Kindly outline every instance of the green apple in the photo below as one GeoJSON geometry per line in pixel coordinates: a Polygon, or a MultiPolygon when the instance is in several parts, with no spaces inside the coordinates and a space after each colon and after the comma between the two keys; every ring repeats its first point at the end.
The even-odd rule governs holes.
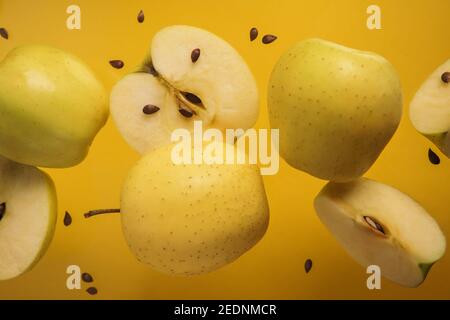
{"type": "Polygon", "coordinates": [[[126,76],[113,87],[110,98],[110,109],[114,121],[127,143],[139,152],[144,153],[170,143],[171,134],[174,129],[181,128],[192,129],[194,120],[202,120],[204,128],[212,127],[220,129],[251,128],[258,118],[259,104],[258,92],[255,80],[245,61],[229,43],[212,33],[202,29],[190,26],[177,25],[164,28],[155,34],[152,40],[149,54],[145,61],[137,71],[126,76]]]}
{"type": "Polygon", "coordinates": [[[427,212],[424,208],[411,198],[393,187],[363,178],[349,183],[328,183],[315,200],[315,208],[320,219],[353,258],[364,267],[371,265],[378,265],[383,276],[401,285],[409,287],[416,287],[424,281],[431,266],[444,255],[446,247],[446,240],[438,224],[427,212]]]}
{"type": "Polygon", "coordinates": [[[398,127],[402,112],[402,93],[399,78],[391,64],[385,59],[377,54],[355,50],[333,43],[318,39],[311,39],[299,43],[282,55],[271,74],[268,90],[268,106],[271,127],[280,129],[280,155],[292,166],[319,178],[339,182],[345,182],[362,176],[373,164],[398,127]]]}
{"type": "Polygon", "coordinates": [[[57,213],[56,194],[53,182],[48,175],[34,167],[16,163],[0,157],[0,272],[0,280],[7,280],[18,276],[31,269],[45,253],[50,243],[54,233],[57,213]]]}
{"type": "MultiPolygon", "coordinates": [[[[232,262],[256,244],[264,236],[269,220],[269,208],[261,175],[256,165],[218,164],[175,164],[171,159],[172,145],[166,145],[144,156],[130,172],[124,184],[121,197],[121,211],[123,231],[130,248],[139,261],[144,262],[162,273],[181,275],[194,275],[210,272],[232,262]]],[[[223,148],[224,144],[218,143],[218,147],[223,148]]]]}
{"type": "Polygon", "coordinates": [[[92,140],[106,121],[108,114],[107,96],[102,85],[90,69],[83,62],[73,55],[59,49],[47,46],[37,45],[24,45],[11,50],[0,64],[0,140],[0,154],[10,159],[24,164],[47,167],[69,167],[77,164],[85,158],[92,140]]]}
{"type": "Polygon", "coordinates": [[[425,81],[415,95],[410,105],[410,118],[415,128],[426,137],[436,144],[447,157],[450,157],[450,134],[447,133],[450,131],[450,60],[448,60],[434,71],[425,81]]]}

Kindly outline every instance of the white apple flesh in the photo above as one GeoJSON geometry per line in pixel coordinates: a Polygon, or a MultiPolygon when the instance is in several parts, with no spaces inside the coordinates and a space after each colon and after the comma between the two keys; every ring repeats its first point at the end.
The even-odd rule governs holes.
{"type": "Polygon", "coordinates": [[[371,265],[379,265],[383,276],[401,285],[409,287],[416,287],[424,281],[431,266],[444,255],[446,247],[446,240],[437,222],[428,214],[426,210],[410,197],[390,186],[363,178],[349,183],[328,183],[316,198],[314,204],[319,218],[353,258],[364,267],[371,265]]]}
{"type": "Polygon", "coordinates": [[[434,71],[424,82],[416,93],[410,104],[410,118],[415,128],[426,137],[438,146],[443,153],[450,158],[450,134],[448,134],[450,127],[450,60],[448,60],[434,71]]]}
{"type": "Polygon", "coordinates": [[[36,168],[16,163],[0,157],[0,280],[5,280],[17,277],[32,268],[46,252],[54,233],[57,213],[56,194],[53,182],[49,176],[36,168]]]}
{"type": "Polygon", "coordinates": [[[150,55],[138,71],[124,77],[113,87],[110,100],[110,110],[117,127],[128,144],[142,154],[169,143],[172,130],[179,128],[193,129],[193,120],[202,120],[205,128],[212,127],[220,129],[233,128],[247,129],[256,122],[259,109],[258,92],[253,75],[243,59],[233,47],[221,38],[207,31],[192,26],[170,26],[159,31],[154,37],[151,43],[150,55]],[[157,112],[147,114],[142,110],[146,105],[157,106],[157,112]],[[197,48],[199,53],[198,59],[194,61],[192,55],[197,48]]]}

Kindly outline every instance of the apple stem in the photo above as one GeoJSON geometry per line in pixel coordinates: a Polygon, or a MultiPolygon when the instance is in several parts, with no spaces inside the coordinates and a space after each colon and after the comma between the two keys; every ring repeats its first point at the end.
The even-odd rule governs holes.
{"type": "Polygon", "coordinates": [[[85,218],[89,218],[93,216],[103,214],[116,213],[120,213],[120,209],[98,209],[96,210],[92,210],[84,214],[84,215],[85,218]]]}

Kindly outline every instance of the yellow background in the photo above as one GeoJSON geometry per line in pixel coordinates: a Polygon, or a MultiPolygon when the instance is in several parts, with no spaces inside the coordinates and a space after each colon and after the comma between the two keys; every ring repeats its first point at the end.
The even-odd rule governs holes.
{"type": "MultiPolygon", "coordinates": [[[[435,167],[428,162],[427,151],[431,144],[414,130],[407,117],[407,107],[414,92],[429,73],[450,56],[449,24],[450,0],[341,0],[325,0],[303,1],[298,0],[156,1],[92,1],[36,1],[0,0],[0,26],[8,28],[11,40],[0,39],[0,60],[11,49],[19,44],[42,43],[53,45],[77,54],[95,70],[108,89],[144,59],[153,34],[165,25],[188,24],[208,29],[230,42],[243,56],[255,74],[261,94],[261,112],[257,127],[268,127],[266,104],[266,84],[272,68],[280,55],[297,41],[310,37],[320,37],[352,47],[378,52],[390,60],[400,73],[404,90],[404,114],[399,130],[367,176],[395,186],[421,202],[438,221],[446,235],[450,235],[450,161],[441,154],[442,164],[435,167]],[[382,7],[382,30],[370,31],[366,28],[366,9],[372,2],[382,7]],[[81,7],[82,30],[69,31],[66,27],[66,8],[74,2],[81,7]],[[260,38],[265,32],[279,36],[277,41],[269,45],[261,45],[260,38]],[[258,41],[250,42],[248,38],[249,29],[256,25],[261,33],[258,41]],[[107,62],[112,59],[123,59],[126,66],[120,70],[113,69],[107,62]],[[145,11],[145,22],[139,25],[135,19],[140,9],[145,11]]],[[[266,236],[255,248],[230,265],[210,274],[187,278],[168,276],[153,271],[135,260],[123,239],[119,215],[101,216],[87,220],[81,214],[93,208],[118,207],[121,183],[138,156],[122,139],[110,119],[94,142],[86,160],[76,167],[62,170],[48,170],[56,183],[59,200],[59,219],[55,237],[45,257],[32,271],[16,279],[0,283],[0,298],[61,298],[66,299],[99,298],[165,299],[176,298],[285,298],[289,299],[322,298],[450,298],[450,258],[448,254],[433,267],[426,282],[418,289],[407,289],[383,279],[381,291],[368,291],[365,270],[351,260],[319,221],[313,210],[312,201],[324,182],[289,167],[282,161],[279,175],[264,178],[271,209],[271,222],[266,236]],[[93,275],[100,294],[92,298],[83,290],[70,291],[65,287],[66,267],[74,263],[93,275]],[[63,227],[62,219],[65,209],[73,215],[73,224],[69,227],[63,227]],[[302,266],[308,257],[314,261],[313,270],[306,275],[302,266]]]]}

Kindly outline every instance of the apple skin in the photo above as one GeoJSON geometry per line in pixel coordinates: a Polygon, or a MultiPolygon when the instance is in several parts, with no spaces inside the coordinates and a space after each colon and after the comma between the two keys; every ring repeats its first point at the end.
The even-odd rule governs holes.
{"type": "Polygon", "coordinates": [[[156,270],[166,274],[186,276],[195,275],[211,272],[235,260],[255,245],[265,234],[269,221],[269,209],[262,179],[257,165],[233,165],[221,164],[177,165],[172,162],[170,156],[173,145],[168,145],[145,155],[131,170],[123,186],[121,197],[121,206],[122,228],[130,249],[139,261],[147,264],[156,270]]]}
{"type": "Polygon", "coordinates": [[[346,182],[360,177],[370,168],[391,138],[398,127],[402,113],[402,93],[399,79],[392,65],[381,56],[348,48],[320,39],[310,39],[299,43],[282,55],[275,67],[270,78],[268,90],[268,106],[271,128],[280,128],[280,155],[292,166],[321,179],[339,182],[346,182]]]}
{"type": "Polygon", "coordinates": [[[30,165],[45,167],[69,167],[77,164],[84,159],[95,136],[105,123],[109,113],[106,93],[102,85],[93,73],[83,62],[73,55],[56,48],[40,45],[24,45],[11,50],[0,64],[0,116],[2,120],[0,124],[0,153],[11,160],[30,165]]]}

